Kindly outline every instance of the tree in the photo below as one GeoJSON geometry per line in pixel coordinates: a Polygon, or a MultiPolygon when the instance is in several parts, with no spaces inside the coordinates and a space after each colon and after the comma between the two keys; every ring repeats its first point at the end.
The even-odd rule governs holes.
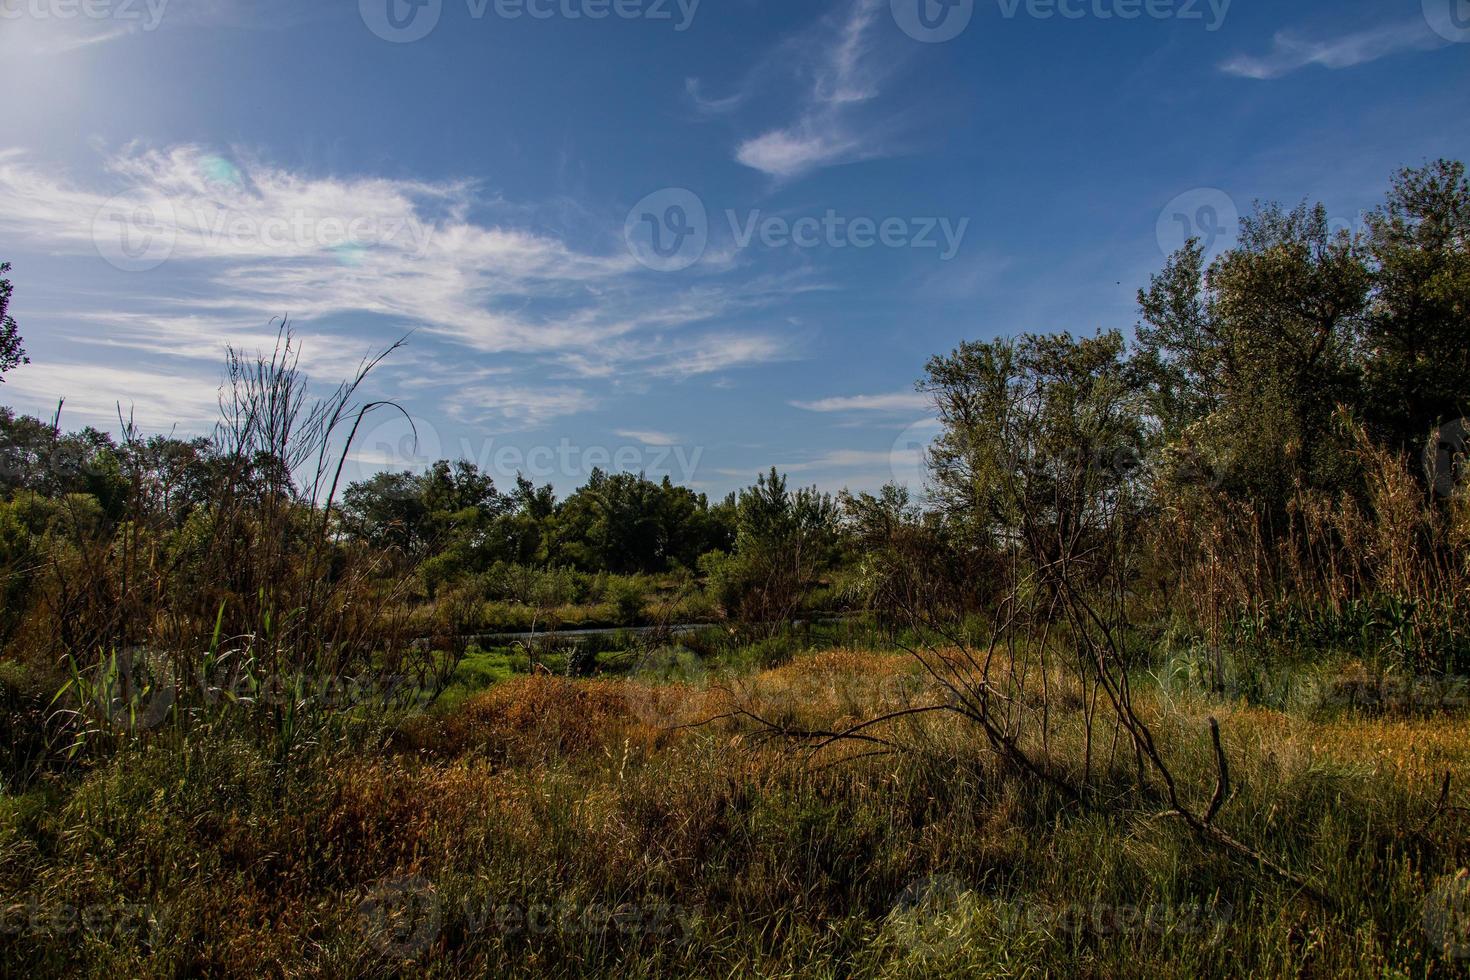
{"type": "Polygon", "coordinates": [[[407,472],[381,472],[366,480],[352,483],[342,495],[341,509],[347,528],[377,548],[397,548],[410,555],[422,555],[432,539],[428,509],[424,500],[424,476],[407,472]]]}
{"type": "Polygon", "coordinates": [[[735,550],[729,557],[714,551],[700,562],[712,580],[712,585],[727,613],[748,625],[772,634],[789,623],[818,583],[818,577],[832,562],[836,553],[839,511],[832,498],[814,488],[789,491],[786,479],[773,468],[768,475],[760,476],[756,485],[743,491],[738,499],[735,550]]]}
{"type": "Polygon", "coordinates": [[[29,359],[22,345],[23,339],[18,332],[18,326],[14,318],[9,315],[8,310],[13,291],[11,280],[3,277],[12,269],[9,262],[0,264],[0,383],[4,382],[4,374],[19,365],[29,363],[29,359]]]}
{"type": "Polygon", "coordinates": [[[660,484],[630,473],[608,475],[595,468],[587,483],[558,507],[555,550],[558,557],[586,571],[609,571],[617,573],[658,573],[677,565],[693,569],[700,555],[712,550],[729,548],[733,537],[729,512],[710,506],[706,496],[676,485],[666,476],[660,484]]]}
{"type": "Polygon", "coordinates": [[[867,610],[888,627],[903,627],[935,622],[960,622],[967,613],[983,610],[994,600],[994,588],[1000,578],[993,550],[962,539],[940,513],[925,511],[911,499],[908,487],[888,483],[876,494],[843,492],[840,497],[848,555],[844,557],[856,571],[856,591],[867,610]]]}
{"type": "Polygon", "coordinates": [[[563,556],[585,570],[605,570],[620,574],[664,570],[667,540],[659,521],[658,506],[659,487],[640,476],[626,473],[606,474],[595,467],[587,483],[560,505],[557,517],[557,548],[563,556]]]}
{"type": "Polygon", "coordinates": [[[1369,247],[1376,270],[1376,292],[1364,336],[1367,414],[1373,433],[1394,447],[1418,455],[1431,428],[1470,413],[1470,276],[1470,186],[1463,163],[1441,160],[1422,168],[1402,171],[1396,178],[1385,205],[1369,217],[1369,247]]]}
{"type": "Polygon", "coordinates": [[[964,343],[950,355],[931,359],[922,388],[935,398],[943,428],[930,454],[935,497],[952,524],[965,529],[975,546],[1012,550],[1024,546],[1055,561],[1083,550],[1111,525],[1122,504],[1135,505],[1142,473],[1139,465],[1145,440],[1141,385],[1126,359],[1121,334],[1112,332],[1075,340],[1067,334],[964,343]]]}
{"type": "Polygon", "coordinates": [[[1243,220],[1239,244],[1206,268],[1199,242],[1189,242],[1140,293],[1139,364],[1152,378],[1151,411],[1159,421],[1169,471],[1207,477],[1230,498],[1282,518],[1287,499],[1301,488],[1337,493],[1360,489],[1353,457],[1338,437],[1334,411],[1345,405],[1393,450],[1418,457],[1431,430],[1470,411],[1470,209],[1470,186],[1463,163],[1442,160],[1397,174],[1384,205],[1368,216],[1366,235],[1332,230],[1322,205],[1286,210],[1268,203],[1243,220]]]}
{"type": "Polygon", "coordinates": [[[1290,212],[1269,203],[1241,221],[1240,243],[1204,269],[1202,247],[1191,240],[1138,295],[1143,319],[1138,328],[1139,367],[1152,381],[1151,411],[1158,421],[1172,476],[1205,474],[1228,494],[1280,513],[1301,475],[1309,486],[1337,489],[1346,485],[1345,455],[1333,439],[1333,413],[1339,404],[1357,405],[1362,397],[1356,344],[1365,324],[1374,279],[1361,238],[1331,229],[1325,207],[1301,205],[1290,212]]]}

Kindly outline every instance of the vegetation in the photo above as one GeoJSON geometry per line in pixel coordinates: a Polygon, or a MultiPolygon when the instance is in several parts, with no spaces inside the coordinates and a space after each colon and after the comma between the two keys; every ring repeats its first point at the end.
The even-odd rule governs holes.
{"type": "Polygon", "coordinates": [[[206,440],[113,436],[1,413],[0,951],[15,973],[370,975],[1463,975],[1470,964],[1470,565],[1459,417],[1470,411],[1470,184],[1460,163],[1402,172],[1362,234],[1330,231],[1322,208],[1263,206],[1243,222],[1239,245],[1210,262],[1191,241],[1141,291],[1137,334],[1031,335],[968,343],[931,360],[921,384],[941,421],[923,501],[900,487],[830,497],[771,472],[723,502],[632,474],[596,473],[566,500],[523,479],[506,492],[466,461],[338,486],[353,431],[382,405],[359,398],[376,360],[321,402],[309,401],[290,335],[258,359],[231,353],[221,426],[206,440]]]}
{"type": "Polygon", "coordinates": [[[0,263],[0,384],[4,379],[4,374],[21,364],[30,363],[23,346],[23,339],[18,332],[18,325],[8,311],[13,291],[12,281],[3,277],[10,272],[11,267],[9,263],[0,263]]]}

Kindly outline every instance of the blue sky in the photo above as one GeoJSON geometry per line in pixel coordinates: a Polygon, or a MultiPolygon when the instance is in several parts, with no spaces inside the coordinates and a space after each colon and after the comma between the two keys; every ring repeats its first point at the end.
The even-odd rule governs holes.
{"type": "Polygon", "coordinates": [[[1137,289],[1190,228],[1224,248],[1236,214],[1258,199],[1323,201],[1339,224],[1358,224],[1397,168],[1441,156],[1470,158],[1470,0],[612,0],[0,0],[0,258],[14,262],[15,305],[34,362],[6,379],[0,401],[46,416],[66,397],[65,422],[115,428],[118,401],[151,431],[206,432],[214,412],[224,344],[266,345],[272,316],[291,315],[314,380],[337,381],[368,351],[414,331],[368,387],[405,405],[420,433],[386,414],[369,426],[353,458],[352,475],[464,455],[508,481],[518,469],[567,492],[594,466],[648,471],[723,494],[772,464],[829,490],[919,479],[916,451],[933,428],[912,387],[928,357],[965,340],[1027,331],[1132,329],[1137,289]]]}

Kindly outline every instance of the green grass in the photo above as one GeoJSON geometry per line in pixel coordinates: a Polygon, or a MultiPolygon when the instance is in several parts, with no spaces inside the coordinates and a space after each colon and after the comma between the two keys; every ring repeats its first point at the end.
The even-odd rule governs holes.
{"type": "Polygon", "coordinates": [[[509,647],[501,647],[484,650],[472,645],[456,669],[438,702],[442,709],[449,709],[461,703],[464,699],[516,674],[526,672],[528,662],[525,654],[509,647]]]}
{"type": "MultiPolygon", "coordinates": [[[[245,739],[170,733],[0,803],[0,905],[13,910],[0,929],[0,973],[19,976],[390,975],[927,977],[932,976],[1463,976],[1470,961],[1443,956],[1425,932],[1437,889],[1470,861],[1470,824],[1460,812],[1435,810],[1440,774],[1453,771],[1453,803],[1470,783],[1470,721],[1462,714],[1419,719],[1281,712],[1179,687],[1167,700],[1141,688],[1189,799],[1207,800],[1213,778],[1204,715],[1221,718],[1236,788],[1220,817],[1226,830],[1321,886],[1336,904],[1322,908],[1279,879],[1198,839],[1130,789],[1131,765],[1120,764],[1081,808],[993,761],[970,729],[940,718],[912,730],[930,753],[817,767],[778,744],[762,744],[733,721],[677,729],[718,712],[728,688],[750,705],[804,724],[835,724],[858,705],[877,705],[892,678],[914,676],[906,658],[860,651],[801,652],[765,671],[745,652],[722,664],[718,682],[660,688],[644,679],[516,677],[512,652],[474,650],[433,715],[362,728],[283,763],[245,739]]],[[[1068,755],[1077,718],[1059,721],[1060,754],[1068,755]]]]}

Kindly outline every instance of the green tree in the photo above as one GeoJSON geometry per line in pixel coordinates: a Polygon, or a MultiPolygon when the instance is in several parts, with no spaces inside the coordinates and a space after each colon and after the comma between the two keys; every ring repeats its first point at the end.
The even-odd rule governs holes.
{"type": "Polygon", "coordinates": [[[1424,167],[1402,171],[1395,179],[1386,204],[1369,217],[1369,247],[1376,274],[1376,293],[1364,331],[1367,416],[1376,436],[1418,455],[1430,430],[1440,423],[1470,414],[1470,255],[1470,185],[1463,162],[1441,160],[1424,167]]]}
{"type": "Polygon", "coordinates": [[[1200,243],[1190,241],[1140,293],[1139,368],[1152,379],[1151,415],[1157,420],[1172,475],[1207,476],[1212,484],[1277,512],[1302,473],[1311,485],[1337,489],[1347,483],[1346,456],[1333,439],[1332,413],[1339,404],[1355,405],[1361,400],[1357,341],[1364,328],[1374,278],[1360,237],[1332,230],[1324,207],[1303,205],[1289,212],[1269,203],[1242,220],[1239,244],[1204,269],[1200,243]]]}
{"type": "Polygon", "coordinates": [[[595,468],[587,483],[560,505],[557,512],[555,552],[559,558],[587,571],[609,571],[622,574],[663,572],[675,566],[694,568],[700,555],[715,549],[729,549],[733,537],[732,512],[720,507],[711,508],[706,497],[687,488],[675,486],[667,476],[659,483],[628,473],[608,475],[595,468]]]}
{"type": "Polygon", "coordinates": [[[377,547],[397,548],[410,555],[422,554],[433,539],[429,511],[424,499],[424,478],[418,474],[403,472],[381,472],[368,479],[351,484],[342,495],[341,509],[346,526],[355,534],[377,547]]]}
{"type": "Polygon", "coordinates": [[[772,633],[789,623],[837,556],[839,509],[831,497],[813,488],[789,490],[786,479],[774,469],[758,478],[757,484],[740,493],[736,507],[736,533],[733,555],[713,551],[701,560],[702,569],[711,577],[711,588],[728,614],[756,629],[772,633]]]}
{"type": "Polygon", "coordinates": [[[0,264],[0,383],[4,382],[4,374],[21,364],[30,363],[23,346],[23,340],[18,331],[18,325],[8,311],[13,292],[12,282],[5,276],[12,270],[9,262],[0,264]]]}
{"type": "Polygon", "coordinates": [[[1006,550],[1022,546],[1053,561],[1074,553],[1112,524],[1119,507],[1137,508],[1144,472],[1139,465],[1146,437],[1142,386],[1126,357],[1121,334],[1111,332],[1074,340],[1069,334],[962,343],[952,354],[931,359],[922,388],[935,398],[943,428],[930,453],[935,498],[950,520],[978,546],[1006,550]]]}

